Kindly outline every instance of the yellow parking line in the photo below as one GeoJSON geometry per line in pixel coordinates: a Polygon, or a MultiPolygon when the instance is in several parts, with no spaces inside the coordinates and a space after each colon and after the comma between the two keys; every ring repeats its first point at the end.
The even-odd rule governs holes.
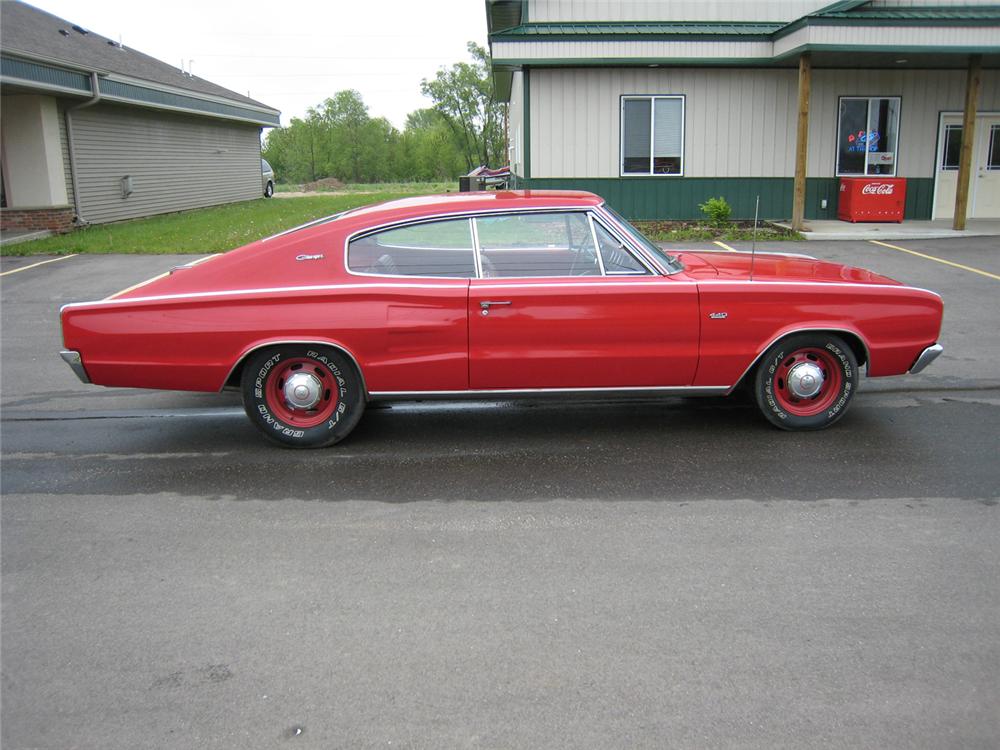
{"type": "Polygon", "coordinates": [[[168,271],[138,283],[114,293],[105,298],[105,300],[109,300],[113,299],[151,283],[166,277],[170,275],[170,272],[168,271]]]}
{"type": "Polygon", "coordinates": [[[727,244],[720,241],[714,241],[714,244],[721,247],[726,250],[732,252],[739,252],[727,244]]]}
{"type": "Polygon", "coordinates": [[[42,265],[59,261],[74,257],[79,254],[70,254],[46,260],[0,273],[0,277],[9,275],[34,268],[42,265]]]}
{"type": "MultiPolygon", "coordinates": [[[[172,271],[167,271],[144,281],[138,283],[114,293],[104,299],[107,301],[118,297],[171,275],[172,271]]],[[[186,267],[192,267],[215,258],[220,257],[221,253],[217,253],[196,260],[186,264],[186,267]]]]}
{"type": "Polygon", "coordinates": [[[880,241],[870,240],[871,243],[892,249],[908,253],[919,257],[955,267],[964,270],[990,278],[1000,281],[1000,276],[978,269],[933,256],[880,241]]]}

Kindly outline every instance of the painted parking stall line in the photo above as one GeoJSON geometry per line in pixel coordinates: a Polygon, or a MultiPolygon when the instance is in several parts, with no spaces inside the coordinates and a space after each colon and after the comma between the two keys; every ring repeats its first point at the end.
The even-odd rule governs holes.
{"type": "Polygon", "coordinates": [[[105,301],[115,299],[123,295],[136,290],[171,275],[174,270],[180,270],[186,268],[190,268],[220,256],[222,254],[218,252],[177,267],[173,270],[162,273],[121,290],[112,294],[105,298],[105,301]]]}
{"type": "Polygon", "coordinates": [[[720,241],[717,240],[713,243],[727,251],[734,252],[738,252],[736,249],[720,241]]]}
{"type": "Polygon", "coordinates": [[[0,273],[0,277],[2,277],[21,272],[47,264],[66,260],[77,256],[79,254],[69,254],[31,264],[0,273]]]}
{"type": "Polygon", "coordinates": [[[907,253],[925,259],[951,266],[996,280],[1000,281],[1000,275],[993,274],[982,270],[937,257],[884,242],[875,240],[870,240],[871,243],[884,247],[907,253]]]}

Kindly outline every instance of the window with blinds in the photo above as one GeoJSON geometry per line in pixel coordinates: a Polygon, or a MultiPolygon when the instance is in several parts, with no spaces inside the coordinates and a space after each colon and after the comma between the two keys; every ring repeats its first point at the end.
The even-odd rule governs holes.
{"type": "Polygon", "coordinates": [[[621,175],[666,175],[679,176],[683,174],[684,96],[624,96],[621,100],[621,175]]]}

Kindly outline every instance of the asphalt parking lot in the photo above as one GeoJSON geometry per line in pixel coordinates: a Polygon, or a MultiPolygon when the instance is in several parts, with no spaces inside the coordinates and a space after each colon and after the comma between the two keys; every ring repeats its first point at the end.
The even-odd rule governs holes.
{"type": "Polygon", "coordinates": [[[40,258],[3,258],[0,264],[2,509],[2,743],[4,748],[300,747],[994,747],[1000,744],[1000,485],[1000,373],[1000,239],[894,241],[895,248],[864,242],[763,243],[759,246],[856,264],[943,294],[945,354],[920,376],[866,380],[849,415],[825,433],[793,434],[773,430],[750,406],[729,400],[420,404],[371,409],[347,442],[326,451],[291,452],[265,444],[242,413],[238,395],[132,391],[82,386],[59,358],[58,308],[63,303],[100,298],[192,257],[76,256],[28,268],[40,258]]]}

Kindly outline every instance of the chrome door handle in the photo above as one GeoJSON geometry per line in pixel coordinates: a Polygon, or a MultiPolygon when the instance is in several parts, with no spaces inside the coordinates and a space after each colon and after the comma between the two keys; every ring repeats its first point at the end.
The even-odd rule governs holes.
{"type": "Polygon", "coordinates": [[[482,316],[488,316],[491,306],[501,305],[508,306],[512,304],[511,301],[480,301],[481,311],[482,316]]]}

